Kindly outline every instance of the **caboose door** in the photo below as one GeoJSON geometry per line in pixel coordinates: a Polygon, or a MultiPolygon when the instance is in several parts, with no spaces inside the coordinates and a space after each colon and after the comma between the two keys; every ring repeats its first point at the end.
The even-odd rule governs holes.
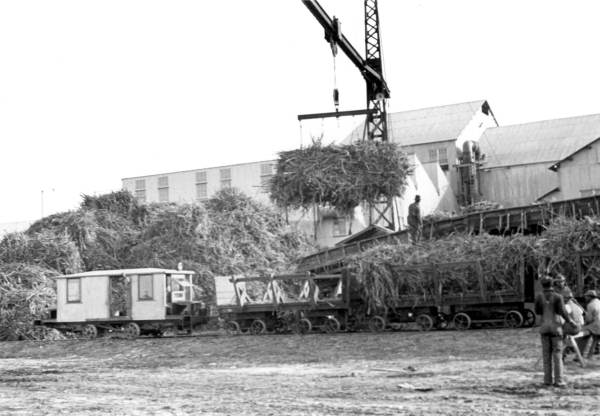
{"type": "Polygon", "coordinates": [[[131,280],[129,277],[121,276],[109,276],[109,309],[110,317],[131,317],[131,280]]]}

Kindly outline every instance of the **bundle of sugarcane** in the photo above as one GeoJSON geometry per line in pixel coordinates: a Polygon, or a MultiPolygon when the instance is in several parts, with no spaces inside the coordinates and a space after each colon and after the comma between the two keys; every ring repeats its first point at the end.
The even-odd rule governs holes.
{"type": "Polygon", "coordinates": [[[36,339],[40,336],[33,325],[35,319],[42,319],[48,308],[55,304],[54,281],[50,278],[59,274],[54,271],[39,266],[20,263],[8,263],[0,265],[0,339],[5,340],[28,339],[36,339]]]}
{"type": "Polygon", "coordinates": [[[315,204],[336,209],[340,214],[348,214],[362,202],[376,203],[385,197],[401,196],[403,192],[412,169],[405,154],[401,152],[396,144],[390,142],[376,143],[368,141],[349,145],[324,145],[318,140],[311,145],[300,149],[280,153],[275,175],[271,178],[270,189],[271,198],[278,206],[296,208],[310,208],[315,204]]]}

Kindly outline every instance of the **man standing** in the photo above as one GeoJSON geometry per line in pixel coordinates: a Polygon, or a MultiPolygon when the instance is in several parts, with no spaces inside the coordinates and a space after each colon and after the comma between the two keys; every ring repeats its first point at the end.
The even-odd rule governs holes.
{"type": "Polygon", "coordinates": [[[541,316],[540,332],[541,336],[544,373],[544,384],[563,388],[566,384],[563,379],[563,363],[562,359],[563,341],[562,319],[567,322],[575,323],[567,313],[562,296],[554,292],[553,287],[553,282],[551,278],[545,278],[541,281],[543,292],[536,297],[535,304],[535,310],[536,314],[541,316]]]}
{"type": "Polygon", "coordinates": [[[588,290],[584,295],[585,301],[587,302],[585,320],[585,324],[582,329],[583,329],[584,333],[591,335],[582,353],[582,355],[588,358],[592,355],[592,344],[594,344],[594,339],[598,339],[600,336],[600,301],[597,292],[594,290],[588,290]]]}
{"type": "Polygon", "coordinates": [[[408,210],[408,223],[411,240],[413,244],[417,243],[421,237],[423,223],[421,214],[420,205],[420,195],[416,195],[414,202],[409,205],[408,210]]]}

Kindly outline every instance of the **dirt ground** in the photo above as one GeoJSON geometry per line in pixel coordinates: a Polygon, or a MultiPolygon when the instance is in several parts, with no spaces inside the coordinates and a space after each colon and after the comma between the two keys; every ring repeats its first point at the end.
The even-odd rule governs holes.
{"type": "Polygon", "coordinates": [[[190,338],[102,339],[92,341],[22,342],[0,342],[0,415],[51,415],[173,415],[188,414],[223,415],[600,415],[600,359],[596,357],[583,369],[569,359],[566,366],[568,388],[542,388],[539,336],[535,329],[495,330],[373,333],[260,336],[207,336],[190,338]]]}

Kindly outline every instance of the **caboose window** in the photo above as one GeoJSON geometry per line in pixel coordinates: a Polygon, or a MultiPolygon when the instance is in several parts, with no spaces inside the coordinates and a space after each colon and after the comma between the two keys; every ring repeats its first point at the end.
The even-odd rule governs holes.
{"type": "Polygon", "coordinates": [[[138,300],[153,300],[153,275],[138,275],[138,300]]]}
{"type": "Polygon", "coordinates": [[[81,302],[81,278],[73,278],[71,279],[67,279],[66,286],[67,303],[74,303],[81,302]]]}

